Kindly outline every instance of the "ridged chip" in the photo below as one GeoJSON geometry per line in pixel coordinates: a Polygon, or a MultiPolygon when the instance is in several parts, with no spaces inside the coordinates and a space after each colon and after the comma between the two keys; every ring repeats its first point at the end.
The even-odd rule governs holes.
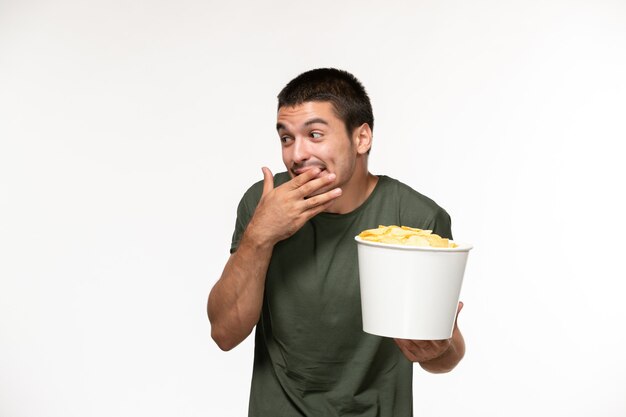
{"type": "Polygon", "coordinates": [[[380,225],[378,228],[365,230],[359,234],[360,238],[367,241],[392,244],[415,246],[443,248],[454,248],[458,246],[447,238],[443,238],[429,230],[425,230],[404,226],[399,227],[394,225],[388,226],[384,226],[380,225]]]}

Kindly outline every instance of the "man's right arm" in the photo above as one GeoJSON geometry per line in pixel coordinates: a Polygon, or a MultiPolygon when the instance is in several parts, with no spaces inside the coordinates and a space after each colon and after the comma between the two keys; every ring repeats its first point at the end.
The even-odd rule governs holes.
{"type": "Polygon", "coordinates": [[[211,334],[213,339],[222,350],[229,350],[235,347],[249,335],[259,319],[261,312],[266,275],[274,245],[278,242],[292,235],[303,226],[306,221],[325,209],[337,198],[341,195],[341,189],[335,188],[325,193],[308,198],[313,192],[334,182],[335,178],[334,174],[317,177],[320,172],[318,168],[311,169],[275,189],[273,185],[273,177],[269,169],[263,167],[264,179],[263,194],[235,252],[230,256],[220,278],[211,290],[208,301],[207,310],[212,329],[211,334]]]}
{"type": "Polygon", "coordinates": [[[259,319],[262,306],[265,278],[273,248],[273,244],[263,243],[255,240],[253,228],[248,227],[244,233],[237,250],[230,256],[219,280],[214,286],[210,293],[207,308],[209,319],[211,323],[211,335],[213,339],[222,350],[226,351],[235,347],[249,335],[259,319]]]}

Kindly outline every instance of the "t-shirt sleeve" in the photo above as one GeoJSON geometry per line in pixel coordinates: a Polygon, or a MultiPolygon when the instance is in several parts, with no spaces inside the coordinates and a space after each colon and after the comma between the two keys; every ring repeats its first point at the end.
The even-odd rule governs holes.
{"type": "Polygon", "coordinates": [[[399,182],[398,190],[400,213],[400,220],[403,225],[428,230],[445,238],[452,239],[451,223],[451,219],[448,213],[434,201],[409,187],[399,182]]]}
{"type": "Polygon", "coordinates": [[[235,223],[235,228],[232,237],[230,251],[231,254],[236,251],[238,247],[248,222],[251,217],[245,203],[245,195],[240,201],[237,210],[237,217],[235,223]]]}
{"type": "Polygon", "coordinates": [[[439,208],[434,216],[431,220],[429,224],[428,229],[432,230],[436,234],[444,238],[453,239],[452,235],[451,226],[451,219],[449,215],[443,208],[439,208]]]}
{"type": "Polygon", "coordinates": [[[237,217],[235,223],[235,228],[232,237],[230,251],[231,254],[237,250],[244,232],[255,210],[262,193],[262,183],[257,183],[250,187],[240,201],[237,210],[237,217]]]}

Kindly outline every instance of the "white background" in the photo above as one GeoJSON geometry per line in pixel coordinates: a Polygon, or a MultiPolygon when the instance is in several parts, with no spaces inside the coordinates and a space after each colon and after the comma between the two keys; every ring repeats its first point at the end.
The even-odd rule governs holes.
{"type": "Polygon", "coordinates": [[[261,165],[282,170],[275,125],[276,95],[288,80],[310,68],[332,66],[352,71],[368,88],[376,118],[370,171],[394,176],[437,201],[451,213],[455,238],[473,243],[462,294],[466,307],[458,318],[468,344],[466,359],[450,374],[432,375],[415,368],[415,416],[626,416],[626,372],[624,320],[624,151],[620,145],[626,140],[626,4],[622,1],[328,1],[227,2],[223,1],[0,0],[0,413],[1,417],[246,416],[253,346],[250,338],[230,353],[222,353],[211,340],[205,309],[206,297],[226,261],[238,200],[249,184],[261,178],[261,165]]]}

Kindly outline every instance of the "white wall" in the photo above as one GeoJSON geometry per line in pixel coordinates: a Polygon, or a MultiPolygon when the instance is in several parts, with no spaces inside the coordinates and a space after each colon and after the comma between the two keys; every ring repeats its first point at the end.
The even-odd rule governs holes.
{"type": "Polygon", "coordinates": [[[474,242],[462,295],[466,305],[459,320],[469,345],[465,360],[448,375],[415,374],[415,407],[417,416],[624,416],[626,384],[623,242],[624,222],[624,151],[618,145],[626,139],[626,4],[621,1],[400,1],[232,2],[218,1],[2,0],[0,6],[0,413],[1,417],[241,416],[246,414],[253,345],[250,339],[229,353],[222,353],[210,340],[205,300],[227,257],[237,203],[244,190],[261,176],[260,166],[282,169],[275,127],[275,95],[289,79],[312,67],[333,66],[349,70],[362,80],[371,95],[376,118],[372,171],[395,176],[436,200],[450,212],[456,239],[474,242]]]}

